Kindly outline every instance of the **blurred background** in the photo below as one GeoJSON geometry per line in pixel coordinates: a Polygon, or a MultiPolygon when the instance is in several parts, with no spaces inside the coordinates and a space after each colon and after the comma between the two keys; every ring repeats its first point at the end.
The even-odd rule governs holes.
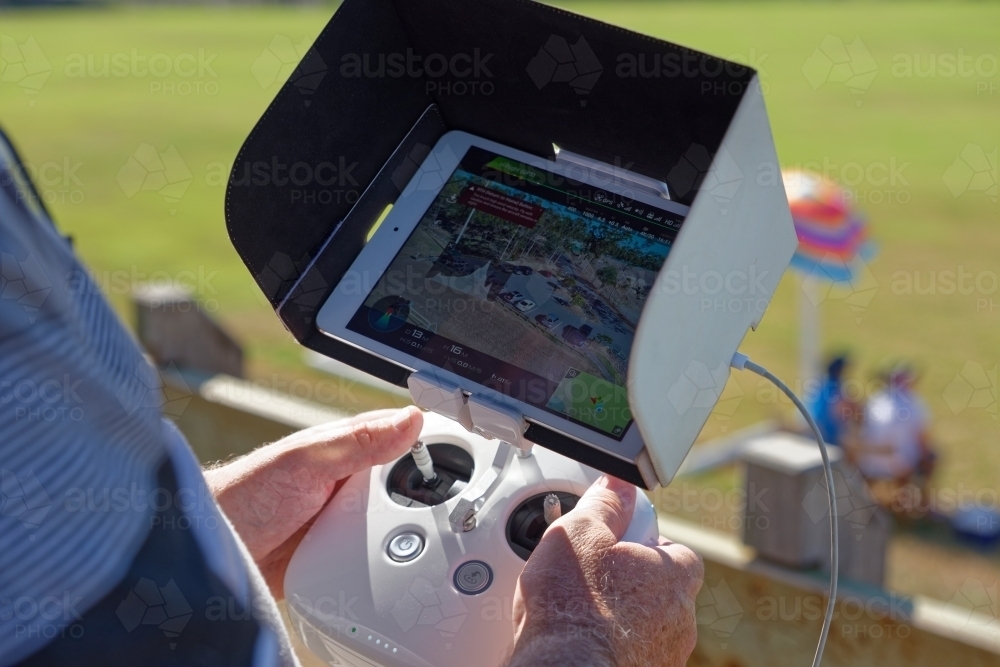
{"type": "MultiPolygon", "coordinates": [[[[904,512],[880,500],[894,520],[885,549],[884,590],[912,599],[927,597],[953,612],[958,629],[973,621],[996,629],[1000,548],[997,544],[1000,473],[997,367],[1000,357],[1000,213],[997,160],[1000,137],[1000,5],[983,3],[661,2],[656,1],[560,2],[570,10],[752,66],[760,76],[782,167],[814,174],[843,189],[845,204],[865,222],[871,251],[844,260],[850,275],[834,284],[808,266],[786,275],[758,331],[749,333],[741,349],[807,394],[825,355],[849,353],[842,389],[860,410],[886,386],[878,378],[905,361],[928,414],[928,437],[938,457],[925,488],[921,513],[904,512]],[[956,517],[978,511],[981,530],[956,531],[956,517]]],[[[225,182],[241,143],[337,7],[331,3],[99,4],[0,0],[0,122],[18,147],[44,201],[126,323],[137,326],[132,294],[147,284],[188,291],[244,350],[244,376],[254,387],[348,412],[401,404],[406,398],[357,377],[330,375],[286,333],[229,242],[222,217],[225,182]]],[[[656,497],[660,513],[738,542],[742,534],[747,462],[732,454],[688,473],[656,497]]],[[[791,405],[751,374],[734,374],[729,380],[699,442],[716,444],[766,420],[799,430],[791,405]]],[[[697,661],[724,654],[742,626],[726,629],[708,616],[697,661]]],[[[740,599],[741,616],[754,617],[751,601],[740,599]]],[[[718,608],[725,593],[709,579],[718,608]]]]}

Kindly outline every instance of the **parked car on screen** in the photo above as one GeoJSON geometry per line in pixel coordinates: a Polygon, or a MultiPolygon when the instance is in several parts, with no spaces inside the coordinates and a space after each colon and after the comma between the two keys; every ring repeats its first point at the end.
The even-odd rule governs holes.
{"type": "Polygon", "coordinates": [[[514,304],[516,308],[522,312],[527,312],[535,308],[536,304],[532,301],[525,299],[523,299],[518,301],[514,304]]]}
{"type": "Polygon", "coordinates": [[[528,276],[532,275],[533,271],[531,267],[525,265],[521,265],[516,267],[514,273],[517,275],[523,275],[528,276]]]}
{"type": "Polygon", "coordinates": [[[500,297],[506,301],[513,303],[522,299],[524,295],[517,291],[512,291],[508,292],[500,293],[500,297]]]}
{"type": "Polygon", "coordinates": [[[569,343],[577,347],[582,347],[592,332],[592,327],[589,325],[584,325],[578,328],[572,325],[566,325],[561,333],[562,337],[569,343]]]}
{"type": "Polygon", "coordinates": [[[555,276],[552,272],[545,270],[539,270],[539,274],[547,278],[551,278],[555,276]]]}
{"type": "Polygon", "coordinates": [[[540,314],[535,316],[535,321],[545,328],[550,330],[556,327],[560,323],[559,319],[554,317],[550,314],[540,314]]]}

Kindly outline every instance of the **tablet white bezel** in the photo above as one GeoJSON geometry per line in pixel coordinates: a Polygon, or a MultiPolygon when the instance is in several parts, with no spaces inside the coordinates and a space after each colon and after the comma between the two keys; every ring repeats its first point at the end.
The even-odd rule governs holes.
{"type": "Polygon", "coordinates": [[[450,131],[440,138],[372,237],[359,254],[320,310],[316,320],[318,329],[324,334],[371,353],[413,371],[420,371],[459,386],[465,391],[517,410],[528,420],[551,429],[624,460],[634,462],[644,446],[635,418],[620,441],[537,407],[518,400],[348,329],[347,324],[361,306],[420,221],[469,148],[475,146],[557,175],[570,178],[674,214],[687,215],[689,207],[627,187],[624,183],[610,180],[576,165],[557,163],[459,131],[450,131]]]}

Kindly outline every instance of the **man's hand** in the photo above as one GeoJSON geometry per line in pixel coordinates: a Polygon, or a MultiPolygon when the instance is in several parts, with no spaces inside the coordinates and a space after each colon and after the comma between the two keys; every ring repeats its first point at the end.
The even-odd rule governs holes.
{"type": "Polygon", "coordinates": [[[529,559],[519,579],[514,599],[515,649],[507,667],[536,667],[572,665],[576,667],[679,667],[685,664],[696,642],[695,598],[702,584],[703,568],[700,558],[689,549],[661,538],[658,547],[618,542],[628,527],[636,498],[636,488],[615,478],[603,477],[588,490],[574,509],[552,524],[529,559]]]}
{"type": "Polygon", "coordinates": [[[404,454],[418,438],[423,421],[420,411],[412,406],[398,411],[387,410],[365,413],[350,419],[317,426],[290,435],[223,466],[204,472],[207,482],[220,507],[232,523],[261,570],[276,599],[283,599],[283,579],[291,556],[320,511],[349,476],[369,470],[372,466],[389,462],[404,454]]]}

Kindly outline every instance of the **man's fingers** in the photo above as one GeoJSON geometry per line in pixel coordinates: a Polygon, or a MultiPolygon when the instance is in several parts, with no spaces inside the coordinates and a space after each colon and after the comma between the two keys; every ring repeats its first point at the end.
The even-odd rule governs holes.
{"type": "Polygon", "coordinates": [[[417,440],[423,424],[423,417],[419,409],[413,406],[409,406],[400,410],[372,419],[370,415],[364,419],[354,420],[350,423],[345,424],[343,430],[338,429],[325,444],[324,453],[337,468],[337,477],[345,477],[375,465],[386,463],[403,455],[417,440]]]}
{"type": "Polygon", "coordinates": [[[689,548],[680,544],[672,543],[668,545],[655,547],[671,564],[674,570],[685,575],[683,578],[678,577],[683,583],[686,593],[693,599],[701,588],[704,576],[704,566],[701,557],[689,548]]]}
{"type": "Polygon", "coordinates": [[[386,463],[395,459],[404,454],[418,439],[423,423],[422,411],[413,406],[409,406],[379,419],[361,421],[352,425],[350,430],[351,438],[370,458],[365,467],[386,463]]]}
{"type": "Polygon", "coordinates": [[[636,489],[633,485],[610,476],[604,475],[595,482],[585,493],[572,511],[566,515],[564,525],[579,522],[596,522],[608,528],[617,542],[626,531],[631,520],[636,500],[636,489]]]}
{"type": "Polygon", "coordinates": [[[371,421],[386,418],[391,418],[399,412],[399,409],[389,408],[384,408],[365,412],[354,415],[335,422],[333,424],[339,427],[352,426],[367,421],[371,421]]]}

